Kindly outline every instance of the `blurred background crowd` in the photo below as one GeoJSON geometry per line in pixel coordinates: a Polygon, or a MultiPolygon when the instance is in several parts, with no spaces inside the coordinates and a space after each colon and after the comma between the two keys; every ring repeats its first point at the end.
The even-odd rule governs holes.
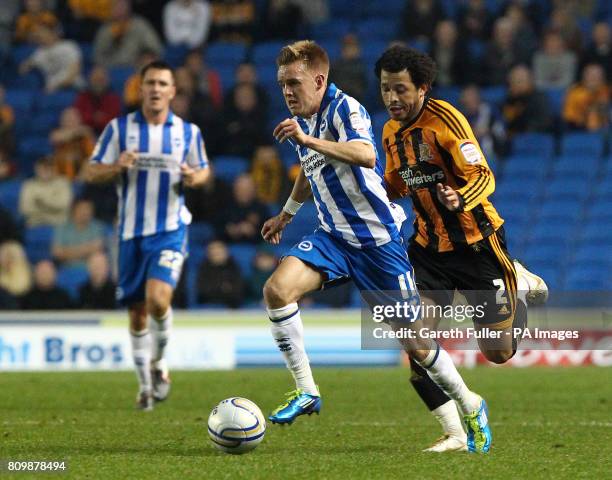
{"type": "MultiPolygon", "coordinates": [[[[610,158],[610,84],[612,77],[612,4],[606,0],[387,0],[380,2],[357,0],[2,0],[0,23],[0,309],[115,308],[113,223],[116,211],[115,187],[84,185],[80,172],[108,120],[139,107],[139,67],[159,57],[176,67],[177,94],[171,106],[175,113],[201,127],[214,172],[213,180],[201,190],[187,192],[187,203],[195,218],[190,233],[190,254],[175,298],[177,307],[252,306],[261,302],[261,288],[283,251],[317,226],[315,207],[309,202],[288,229],[281,247],[262,246],[259,232],[265,219],[279,210],[299,169],[292,149],[273,143],[272,126],[288,115],[276,81],[275,57],[282,46],[293,39],[313,38],[328,50],[332,63],[330,79],[369,108],[378,142],[386,119],[373,70],[374,62],[387,46],[398,41],[431,54],[440,68],[432,96],[450,101],[467,116],[498,179],[493,201],[506,221],[511,251],[546,279],[553,289],[612,290],[612,162],[610,158]]],[[[317,294],[307,301],[335,307],[358,305],[358,297],[349,284],[331,295],[317,294]]]]}

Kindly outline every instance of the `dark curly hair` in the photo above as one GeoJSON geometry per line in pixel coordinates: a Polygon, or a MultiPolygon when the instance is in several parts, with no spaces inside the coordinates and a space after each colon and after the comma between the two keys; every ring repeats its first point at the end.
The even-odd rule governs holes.
{"type": "Polygon", "coordinates": [[[412,48],[400,45],[395,45],[388,48],[377,61],[375,65],[375,73],[378,79],[380,79],[382,70],[395,73],[405,70],[409,72],[412,80],[417,88],[425,85],[429,90],[436,76],[437,68],[436,63],[431,57],[412,48]]]}

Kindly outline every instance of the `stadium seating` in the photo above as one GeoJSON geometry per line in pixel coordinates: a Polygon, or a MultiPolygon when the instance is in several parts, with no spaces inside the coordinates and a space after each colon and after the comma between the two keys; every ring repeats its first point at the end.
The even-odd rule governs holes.
{"type": "Polygon", "coordinates": [[[602,156],[604,149],[604,137],[602,133],[565,133],[561,140],[561,155],[567,155],[578,156],[581,158],[598,158],[602,156]]]}
{"type": "Polygon", "coordinates": [[[231,255],[238,265],[244,279],[248,278],[251,274],[253,265],[252,264],[256,251],[256,247],[251,244],[246,244],[240,243],[238,244],[229,244],[229,250],[231,255]]]}
{"type": "Polygon", "coordinates": [[[18,178],[11,179],[0,182],[0,206],[12,213],[16,214],[18,213],[19,197],[22,185],[22,180],[18,178]]]}
{"type": "Polygon", "coordinates": [[[57,272],[57,283],[65,289],[73,300],[74,301],[78,299],[80,287],[87,282],[88,276],[87,268],[81,267],[60,267],[57,272]]]}
{"type": "Polygon", "coordinates": [[[26,229],[24,241],[26,253],[31,263],[33,264],[41,260],[51,258],[51,248],[53,236],[53,227],[49,226],[39,226],[26,229]]]}
{"type": "Polygon", "coordinates": [[[235,156],[222,155],[214,158],[213,162],[215,174],[218,177],[231,183],[240,175],[248,171],[249,167],[249,160],[243,157],[235,156]]]}
{"type": "Polygon", "coordinates": [[[553,156],[555,149],[554,138],[551,134],[539,133],[526,133],[515,136],[512,142],[512,152],[515,156],[522,155],[528,155],[532,157],[540,157],[547,158],[553,156]]]}
{"type": "Polygon", "coordinates": [[[208,64],[212,65],[215,69],[222,65],[228,65],[235,68],[238,64],[246,58],[247,54],[247,50],[246,46],[238,43],[233,43],[217,42],[210,45],[206,50],[205,57],[208,64]]]}

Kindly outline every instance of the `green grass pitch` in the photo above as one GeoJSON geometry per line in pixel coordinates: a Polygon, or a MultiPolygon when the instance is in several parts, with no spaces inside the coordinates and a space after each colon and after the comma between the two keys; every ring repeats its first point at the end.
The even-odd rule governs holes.
{"type": "MultiPolygon", "coordinates": [[[[0,460],[67,460],[69,469],[64,475],[16,474],[12,478],[97,478],[120,479],[150,478],[261,479],[314,479],[505,478],[610,478],[612,470],[612,380],[610,368],[535,368],[531,369],[483,368],[462,372],[469,385],[488,399],[494,440],[492,452],[486,456],[461,453],[440,455],[420,453],[440,433],[437,426],[408,384],[408,371],[402,368],[360,369],[318,368],[314,370],[324,398],[321,416],[301,417],[292,426],[269,425],[264,441],[255,451],[238,457],[216,451],[206,435],[206,418],[217,401],[230,396],[244,396],[256,402],[266,414],[275,407],[292,384],[289,374],[283,369],[246,369],[224,372],[174,372],[172,397],[149,414],[133,410],[136,385],[134,373],[0,373],[0,460]]],[[[4,470],[0,476],[10,478],[4,470]]]]}

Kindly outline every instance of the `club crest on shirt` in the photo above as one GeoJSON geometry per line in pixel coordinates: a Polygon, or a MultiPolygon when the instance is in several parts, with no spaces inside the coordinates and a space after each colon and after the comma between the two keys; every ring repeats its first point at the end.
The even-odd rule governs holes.
{"type": "Polygon", "coordinates": [[[419,161],[430,161],[434,158],[429,144],[424,143],[420,143],[418,144],[419,150],[419,161]]]}
{"type": "Polygon", "coordinates": [[[327,128],[327,122],[325,118],[321,121],[319,132],[321,136],[325,131],[327,128]]]}

